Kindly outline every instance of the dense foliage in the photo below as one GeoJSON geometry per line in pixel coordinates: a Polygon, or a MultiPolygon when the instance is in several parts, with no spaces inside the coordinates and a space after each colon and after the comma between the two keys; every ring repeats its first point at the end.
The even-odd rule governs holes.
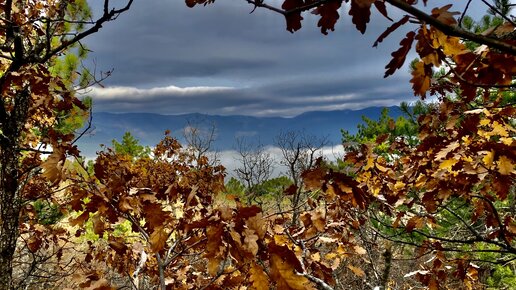
{"type": "MultiPolygon", "coordinates": [[[[114,19],[129,8],[132,0],[118,8],[105,1],[105,9],[98,19],[93,19],[85,0],[67,1],[25,1],[7,0],[0,3],[0,87],[1,91],[0,108],[0,289],[9,289],[19,285],[13,284],[13,271],[19,274],[14,268],[15,251],[33,253],[32,258],[34,262],[41,257],[34,253],[42,247],[51,252],[51,247],[45,243],[60,235],[62,231],[41,227],[37,213],[38,204],[31,204],[36,200],[45,198],[51,204],[57,203],[58,182],[65,176],[65,155],[78,156],[79,152],[74,144],[76,138],[73,133],[76,128],[78,118],[87,108],[86,104],[75,97],[75,89],[79,86],[87,86],[93,79],[88,71],[79,72],[79,59],[87,54],[80,42],[89,35],[98,31],[104,23],[114,19]],[[26,247],[19,245],[20,239],[26,243],[26,247]],[[44,154],[50,154],[43,163],[44,154]]],[[[31,280],[24,276],[38,268],[23,259],[21,263],[29,266],[19,275],[21,284],[31,280]]]]}

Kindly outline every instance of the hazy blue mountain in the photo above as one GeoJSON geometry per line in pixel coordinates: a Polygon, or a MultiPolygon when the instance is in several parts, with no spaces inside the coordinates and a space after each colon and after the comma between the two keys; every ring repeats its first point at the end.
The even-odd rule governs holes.
{"type": "MultiPolygon", "coordinates": [[[[310,134],[322,137],[327,137],[331,144],[339,144],[341,139],[340,129],[356,132],[356,127],[362,120],[362,115],[376,120],[380,115],[382,108],[378,107],[372,107],[361,110],[317,111],[304,113],[292,118],[237,116],[222,116],[198,114],[170,115],[163,115],[147,113],[130,113],[118,114],[102,112],[94,113],[91,132],[82,137],[78,143],[81,150],[85,156],[94,156],[96,151],[100,150],[99,144],[111,145],[111,140],[115,139],[120,140],[125,131],[129,131],[145,145],[154,146],[163,136],[165,130],[170,130],[173,136],[182,141],[184,128],[190,124],[202,128],[209,128],[212,124],[216,127],[217,137],[214,148],[221,151],[233,149],[237,137],[244,136],[252,141],[258,140],[265,145],[273,145],[275,136],[284,131],[298,131],[303,130],[310,134]]],[[[394,117],[401,114],[399,107],[390,107],[390,115],[394,117]]]]}

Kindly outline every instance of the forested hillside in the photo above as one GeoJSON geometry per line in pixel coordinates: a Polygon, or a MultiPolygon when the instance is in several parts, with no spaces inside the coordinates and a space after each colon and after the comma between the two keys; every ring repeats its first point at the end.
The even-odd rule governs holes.
{"type": "MultiPolygon", "coordinates": [[[[302,131],[320,138],[324,137],[328,138],[328,145],[338,145],[342,141],[339,133],[342,128],[355,133],[357,124],[362,122],[362,115],[374,119],[380,116],[382,108],[376,107],[359,110],[355,110],[320,112],[311,112],[290,118],[241,116],[215,116],[200,114],[170,115],[162,115],[146,113],[134,113],[118,114],[101,112],[93,113],[91,126],[86,134],[77,142],[84,156],[94,156],[96,151],[100,149],[99,144],[109,145],[112,139],[120,139],[125,132],[131,132],[143,145],[152,146],[159,142],[166,130],[170,130],[173,136],[184,142],[184,132],[190,127],[197,127],[205,131],[215,130],[215,141],[211,149],[222,151],[236,149],[236,139],[244,137],[249,141],[260,142],[265,146],[274,146],[274,138],[283,131],[302,131]]],[[[398,107],[389,108],[391,116],[395,118],[401,114],[398,107]]]]}

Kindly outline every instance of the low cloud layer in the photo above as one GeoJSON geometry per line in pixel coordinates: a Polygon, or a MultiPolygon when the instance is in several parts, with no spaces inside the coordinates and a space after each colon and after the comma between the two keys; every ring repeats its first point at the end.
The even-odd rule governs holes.
{"type": "Polygon", "coordinates": [[[95,111],[120,112],[150,112],[162,114],[178,114],[200,112],[215,115],[242,115],[265,116],[294,116],[309,111],[323,111],[349,109],[359,109],[370,106],[388,106],[398,104],[402,101],[410,99],[405,92],[403,87],[393,82],[390,86],[373,88],[368,87],[367,79],[360,81],[350,81],[346,87],[346,80],[330,82],[326,82],[324,86],[316,84],[305,91],[296,86],[300,85],[292,82],[266,84],[258,87],[224,87],[220,86],[184,87],[171,86],[150,88],[146,89],[124,86],[114,86],[103,88],[93,88],[84,93],[94,100],[95,111]]]}

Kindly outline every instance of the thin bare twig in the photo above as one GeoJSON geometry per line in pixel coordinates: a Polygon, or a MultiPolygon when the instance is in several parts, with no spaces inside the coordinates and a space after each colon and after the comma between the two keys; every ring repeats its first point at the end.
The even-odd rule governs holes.
{"type": "Polygon", "coordinates": [[[459,27],[462,27],[462,23],[463,19],[466,14],[466,13],[469,8],[469,6],[472,0],[468,0],[468,1],[462,13],[460,18],[459,19],[458,23],[459,27]]]}

